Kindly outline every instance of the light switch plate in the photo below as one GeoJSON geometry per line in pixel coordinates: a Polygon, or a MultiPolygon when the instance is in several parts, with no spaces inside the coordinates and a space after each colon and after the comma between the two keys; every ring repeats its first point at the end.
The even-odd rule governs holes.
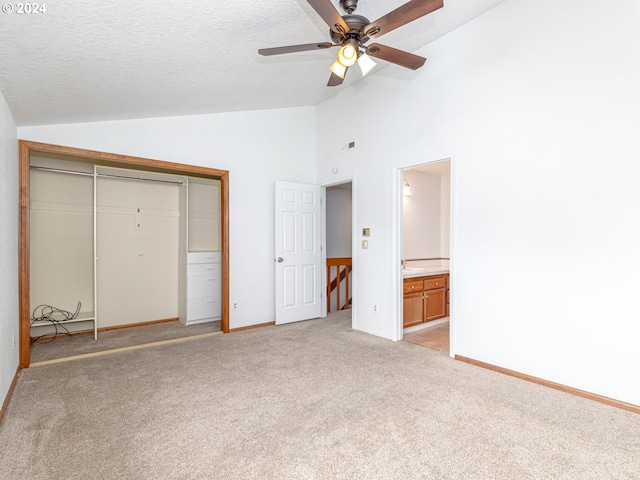
{"type": "Polygon", "coordinates": [[[362,249],[368,249],[368,240],[362,240],[362,249]]]}

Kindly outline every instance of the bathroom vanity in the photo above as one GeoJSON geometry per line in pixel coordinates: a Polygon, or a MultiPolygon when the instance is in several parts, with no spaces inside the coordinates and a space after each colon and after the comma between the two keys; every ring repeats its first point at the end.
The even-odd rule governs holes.
{"type": "Polygon", "coordinates": [[[403,327],[405,328],[440,319],[449,316],[449,271],[440,267],[409,267],[403,270],[403,327]]]}

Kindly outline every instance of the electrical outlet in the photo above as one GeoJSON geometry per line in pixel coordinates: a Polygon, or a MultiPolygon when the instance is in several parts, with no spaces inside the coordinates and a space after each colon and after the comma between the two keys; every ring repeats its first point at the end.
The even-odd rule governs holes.
{"type": "Polygon", "coordinates": [[[238,310],[238,306],[237,302],[233,302],[232,304],[232,308],[235,312],[236,311],[238,310]]]}
{"type": "Polygon", "coordinates": [[[378,312],[378,306],[379,305],[375,304],[373,306],[373,312],[377,314],[378,312]]]}

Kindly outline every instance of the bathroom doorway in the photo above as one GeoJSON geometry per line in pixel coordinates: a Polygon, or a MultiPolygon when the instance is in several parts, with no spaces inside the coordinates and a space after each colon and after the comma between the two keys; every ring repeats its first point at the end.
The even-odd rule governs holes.
{"type": "Polygon", "coordinates": [[[410,167],[402,171],[402,233],[401,237],[402,279],[402,324],[403,340],[450,353],[450,303],[451,281],[450,269],[451,195],[451,159],[426,164],[410,167]]]}

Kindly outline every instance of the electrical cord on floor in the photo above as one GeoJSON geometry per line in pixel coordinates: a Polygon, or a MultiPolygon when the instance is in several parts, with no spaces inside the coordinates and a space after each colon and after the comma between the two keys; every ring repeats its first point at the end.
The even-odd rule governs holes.
{"type": "Polygon", "coordinates": [[[76,311],[74,313],[49,305],[44,304],[39,306],[34,309],[31,322],[31,327],[36,322],[42,322],[46,321],[51,323],[55,329],[55,334],[50,333],[35,337],[31,336],[31,342],[34,342],[43,344],[52,342],[59,335],[64,333],[58,329],[62,329],[67,335],[71,335],[68,329],[62,324],[66,321],[74,319],[78,316],[81,306],[81,302],[78,302],[76,311]],[[47,340],[40,340],[45,337],[52,337],[47,340]],[[57,313],[57,316],[63,318],[53,318],[57,313]]]}

